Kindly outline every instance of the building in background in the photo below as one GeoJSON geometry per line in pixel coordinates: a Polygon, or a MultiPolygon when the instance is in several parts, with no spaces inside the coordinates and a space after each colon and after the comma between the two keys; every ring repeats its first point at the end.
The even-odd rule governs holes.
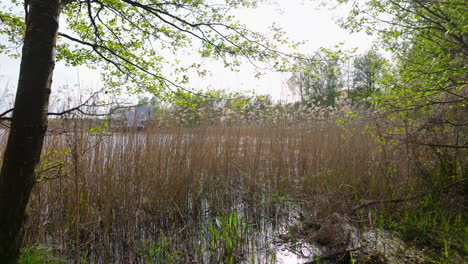
{"type": "Polygon", "coordinates": [[[148,105],[141,105],[143,106],[138,106],[128,109],[125,116],[126,116],[126,129],[130,129],[134,128],[141,129],[145,128],[153,119],[154,121],[154,116],[155,116],[153,107],[148,105]]]}
{"type": "Polygon", "coordinates": [[[129,130],[137,128],[135,129],[141,130],[148,126],[155,118],[155,113],[152,105],[143,105],[127,108],[121,108],[113,112],[109,117],[109,125],[115,129],[125,129],[129,130]]]}

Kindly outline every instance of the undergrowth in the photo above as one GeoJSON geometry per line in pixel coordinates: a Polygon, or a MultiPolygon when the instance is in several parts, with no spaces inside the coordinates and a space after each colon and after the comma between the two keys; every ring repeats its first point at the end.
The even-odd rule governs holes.
{"type": "Polygon", "coordinates": [[[415,191],[423,194],[415,195],[407,200],[403,199],[395,205],[383,205],[378,212],[377,226],[384,229],[393,230],[399,233],[404,240],[427,250],[429,255],[434,263],[460,263],[468,260],[468,218],[466,212],[466,198],[468,170],[464,168],[453,158],[451,163],[445,158],[437,162],[430,177],[421,180],[420,184],[410,187],[415,191]]]}
{"type": "Polygon", "coordinates": [[[35,246],[37,247],[30,247],[25,249],[20,258],[19,263],[20,264],[46,264],[44,263],[51,264],[63,264],[67,263],[65,260],[60,258],[55,255],[53,249],[49,247],[39,246],[35,246]]]}

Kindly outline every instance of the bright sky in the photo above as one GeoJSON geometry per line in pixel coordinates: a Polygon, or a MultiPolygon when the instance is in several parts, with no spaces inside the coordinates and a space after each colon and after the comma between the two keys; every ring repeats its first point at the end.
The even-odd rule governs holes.
{"type": "MultiPolygon", "coordinates": [[[[347,31],[340,28],[334,23],[335,19],[346,14],[346,10],[342,8],[338,10],[331,10],[324,7],[318,8],[318,1],[308,0],[276,0],[277,4],[273,6],[269,5],[264,5],[254,10],[239,10],[238,15],[239,20],[253,30],[263,32],[274,23],[285,30],[291,39],[297,41],[308,41],[299,51],[307,54],[311,54],[320,47],[330,48],[341,42],[345,42],[345,48],[353,48],[358,47],[361,52],[369,49],[372,43],[372,39],[363,33],[350,35],[347,31]]],[[[206,64],[211,73],[205,78],[194,77],[190,84],[193,88],[204,89],[225,89],[233,91],[242,90],[254,90],[259,94],[269,94],[276,100],[293,100],[286,84],[289,74],[269,72],[258,80],[254,76],[254,71],[252,65],[243,65],[240,72],[232,72],[222,67],[220,63],[214,63],[206,60],[201,62],[206,64]]],[[[58,62],[54,73],[53,90],[56,94],[60,87],[67,85],[71,87],[79,85],[83,88],[97,90],[101,88],[99,73],[83,67],[76,68],[66,67],[58,62]]],[[[19,71],[19,60],[14,60],[0,54],[0,97],[7,86],[10,90],[15,90],[19,71]]]]}

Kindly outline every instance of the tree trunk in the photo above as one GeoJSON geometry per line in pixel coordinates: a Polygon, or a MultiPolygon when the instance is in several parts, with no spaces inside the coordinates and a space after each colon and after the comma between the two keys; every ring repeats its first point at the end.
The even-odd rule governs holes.
{"type": "Polygon", "coordinates": [[[44,138],[47,127],[47,112],[53,72],[55,61],[55,47],[59,23],[60,0],[29,0],[29,12],[27,20],[18,85],[10,132],[0,175],[0,263],[6,264],[17,263],[23,236],[22,228],[26,218],[25,212],[30,195],[35,182],[35,170],[39,161],[44,138]]]}

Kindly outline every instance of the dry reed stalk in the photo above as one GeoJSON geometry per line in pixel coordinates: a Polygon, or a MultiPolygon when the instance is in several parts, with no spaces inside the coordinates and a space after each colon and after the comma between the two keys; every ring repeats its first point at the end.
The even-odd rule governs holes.
{"type": "Polygon", "coordinates": [[[279,201],[292,200],[310,220],[320,220],[334,214],[346,215],[362,200],[388,199],[401,194],[402,186],[409,180],[404,173],[403,166],[410,166],[397,149],[385,152],[364,130],[362,122],[349,126],[348,130],[355,130],[354,135],[343,132],[343,128],[331,122],[306,125],[297,128],[280,125],[273,127],[236,127],[214,126],[202,128],[170,128],[163,131],[156,128],[138,132],[117,132],[104,135],[86,132],[92,127],[70,121],[64,123],[68,126],[65,134],[48,136],[45,143],[42,168],[59,163],[61,168],[43,172],[38,177],[43,180],[36,185],[29,207],[29,220],[27,224],[27,245],[40,243],[56,245],[68,255],[95,255],[105,261],[142,261],[137,245],[144,240],[156,240],[162,229],[167,236],[180,242],[179,249],[186,252],[195,251],[200,223],[206,217],[225,215],[235,211],[244,215],[259,216],[273,218],[290,213],[280,211],[286,208],[279,201]],[[400,167],[394,171],[388,171],[389,166],[400,167]]]}

